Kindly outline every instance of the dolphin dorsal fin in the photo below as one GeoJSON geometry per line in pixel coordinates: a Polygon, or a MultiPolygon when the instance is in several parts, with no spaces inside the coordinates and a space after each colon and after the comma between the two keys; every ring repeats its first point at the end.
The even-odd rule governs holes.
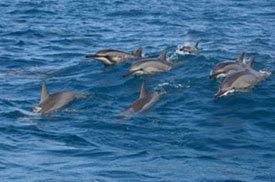
{"type": "Polygon", "coordinates": [[[160,60],[166,60],[167,55],[167,51],[165,49],[158,58],[160,60]]]}
{"type": "Polygon", "coordinates": [[[43,82],[41,93],[40,104],[46,100],[49,95],[48,92],[46,85],[46,84],[47,83],[43,82]]]}
{"type": "Polygon", "coordinates": [[[145,81],[144,80],[141,87],[140,96],[139,98],[143,98],[147,93],[147,91],[145,87],[146,87],[145,81]]]}
{"type": "Polygon", "coordinates": [[[197,41],[194,47],[196,49],[198,49],[199,41],[197,41]]]}
{"type": "Polygon", "coordinates": [[[249,69],[253,69],[255,57],[253,56],[250,60],[248,64],[247,65],[248,70],[249,69]]]}
{"type": "Polygon", "coordinates": [[[132,55],[136,56],[137,57],[141,57],[142,55],[142,49],[143,51],[142,47],[139,47],[137,50],[132,53],[132,55]]]}
{"type": "Polygon", "coordinates": [[[239,57],[238,57],[236,61],[239,62],[243,62],[244,58],[244,56],[245,52],[242,52],[239,57]]]}

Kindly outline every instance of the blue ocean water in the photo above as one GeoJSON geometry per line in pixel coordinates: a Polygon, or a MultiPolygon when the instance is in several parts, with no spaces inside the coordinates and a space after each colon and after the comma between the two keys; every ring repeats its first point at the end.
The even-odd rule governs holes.
{"type": "Polygon", "coordinates": [[[215,65],[222,61],[235,59],[242,51],[246,51],[246,60],[255,55],[255,69],[273,73],[275,57],[275,1],[258,0],[182,1],[171,0],[161,1],[153,0],[149,1],[143,0],[136,1],[116,0],[91,1],[85,0],[33,1],[29,0],[1,0],[0,5],[0,141],[0,181],[27,181],[31,182],[46,181],[115,181],[119,182],[192,181],[210,182],[219,181],[275,181],[275,95],[274,90],[275,80],[273,76],[262,82],[248,93],[236,93],[214,101],[213,97],[223,80],[209,80],[208,75],[215,65]],[[143,46],[145,56],[154,57],[166,49],[172,62],[184,61],[188,63],[169,72],[148,76],[121,78],[133,63],[127,63],[114,66],[105,66],[100,62],[84,57],[103,49],[111,48],[130,52],[143,46]],[[67,90],[88,94],[88,98],[75,101],[61,111],[47,115],[40,115],[32,112],[33,107],[39,103],[42,81],[47,82],[50,93],[67,90]],[[146,80],[148,90],[163,91],[168,92],[151,109],[128,120],[121,120],[119,116],[132,103],[138,98],[142,80],[146,80]],[[196,55],[175,55],[177,48],[184,44],[192,45],[199,40],[203,51],[196,55]]]}

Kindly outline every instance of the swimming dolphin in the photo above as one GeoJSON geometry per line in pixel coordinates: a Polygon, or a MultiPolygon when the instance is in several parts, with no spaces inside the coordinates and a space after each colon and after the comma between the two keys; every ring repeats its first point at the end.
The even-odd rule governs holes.
{"type": "Polygon", "coordinates": [[[169,71],[172,67],[174,65],[166,60],[167,52],[168,51],[163,51],[159,57],[155,58],[147,59],[139,61],[133,64],[127,74],[123,75],[123,77],[126,77],[132,75],[152,74],[159,72],[169,71]]]}
{"type": "Polygon", "coordinates": [[[98,51],[95,55],[87,55],[86,58],[93,58],[98,60],[104,63],[105,64],[111,65],[114,64],[119,64],[124,62],[127,61],[133,60],[133,59],[141,57],[142,52],[142,48],[140,47],[135,51],[131,53],[124,52],[122,51],[109,49],[105,50],[98,51]]]}
{"type": "Polygon", "coordinates": [[[159,92],[161,93],[155,92],[148,92],[145,87],[146,87],[145,82],[144,80],[141,87],[140,95],[138,99],[133,104],[129,106],[126,112],[129,113],[133,114],[134,113],[143,112],[150,108],[153,104],[157,102],[161,96],[165,94],[164,92],[159,92]]]}
{"type": "Polygon", "coordinates": [[[186,54],[193,54],[197,53],[199,49],[198,48],[199,41],[195,43],[197,44],[194,45],[194,47],[186,46],[182,46],[184,47],[180,48],[180,52],[181,51],[186,54]]]}
{"type": "Polygon", "coordinates": [[[264,75],[253,69],[254,59],[254,57],[252,57],[246,69],[238,71],[232,73],[227,76],[218,92],[214,97],[215,98],[217,98],[228,94],[229,93],[236,91],[247,91],[247,89],[252,87],[258,83],[261,80],[265,78],[270,75],[264,74],[266,75],[264,75]]]}
{"type": "Polygon", "coordinates": [[[41,97],[39,105],[34,108],[34,112],[38,112],[39,113],[44,114],[56,111],[62,108],[67,105],[74,100],[80,98],[84,98],[87,96],[85,95],[84,95],[68,91],[60,92],[52,94],[49,94],[46,85],[45,81],[42,86],[41,97]]]}
{"type": "Polygon", "coordinates": [[[246,68],[246,66],[243,62],[244,58],[244,52],[242,52],[238,58],[237,57],[236,61],[228,61],[222,62],[216,65],[214,69],[208,79],[217,78],[225,77],[231,73],[232,73],[236,71],[242,70],[246,68]]]}

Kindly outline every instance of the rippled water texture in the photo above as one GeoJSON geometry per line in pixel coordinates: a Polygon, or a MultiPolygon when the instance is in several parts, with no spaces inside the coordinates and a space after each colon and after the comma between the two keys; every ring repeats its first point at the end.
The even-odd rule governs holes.
{"type": "Polygon", "coordinates": [[[209,80],[208,75],[215,65],[222,61],[235,59],[242,51],[246,52],[246,60],[255,55],[255,70],[273,72],[275,55],[275,1],[257,0],[184,1],[168,0],[137,1],[115,0],[94,1],[80,0],[38,1],[26,0],[0,0],[0,146],[0,181],[98,181],[102,182],[165,181],[169,182],[188,181],[212,182],[217,181],[275,181],[275,110],[274,75],[254,87],[250,93],[235,93],[215,101],[213,97],[223,80],[209,80]],[[186,64],[165,73],[148,76],[121,78],[133,63],[129,63],[113,66],[105,66],[101,63],[92,59],[86,59],[85,56],[106,48],[117,49],[131,52],[141,46],[144,48],[144,56],[158,56],[163,50],[167,50],[171,61],[176,62],[185,60],[186,64]],[[43,81],[47,82],[50,93],[68,90],[90,95],[87,99],[77,100],[61,111],[47,115],[40,115],[32,112],[33,107],[39,103],[41,86],[43,81]],[[121,120],[119,115],[138,98],[142,80],[146,80],[148,90],[168,92],[151,109],[128,120],[121,120]],[[192,45],[198,40],[203,51],[196,55],[175,55],[179,46],[188,44],[192,45]]]}

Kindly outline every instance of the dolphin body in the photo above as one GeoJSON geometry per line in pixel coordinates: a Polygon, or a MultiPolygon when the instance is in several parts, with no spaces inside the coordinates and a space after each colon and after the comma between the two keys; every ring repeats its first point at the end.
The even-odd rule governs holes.
{"type": "Polygon", "coordinates": [[[184,47],[180,48],[180,52],[181,51],[185,54],[194,54],[198,52],[199,51],[198,47],[199,41],[195,43],[197,44],[194,45],[194,47],[186,46],[182,46],[184,47]]]}
{"type": "Polygon", "coordinates": [[[52,94],[49,94],[46,85],[45,81],[42,86],[41,97],[39,105],[34,108],[34,112],[37,112],[42,114],[46,114],[52,112],[54,112],[64,107],[74,100],[80,98],[84,98],[87,96],[85,95],[84,95],[68,91],[60,92],[52,94]]]}
{"type": "Polygon", "coordinates": [[[234,71],[244,70],[246,67],[247,66],[243,63],[244,55],[246,53],[242,52],[238,58],[237,57],[236,61],[228,61],[222,62],[216,65],[214,69],[209,77],[209,79],[216,78],[220,78],[225,77],[231,73],[236,72],[234,71]]]}
{"type": "Polygon", "coordinates": [[[135,113],[143,112],[150,108],[150,107],[158,101],[161,96],[165,94],[164,92],[159,92],[161,93],[155,92],[148,92],[145,87],[146,87],[145,82],[144,80],[141,87],[140,95],[138,99],[133,104],[128,107],[126,112],[128,117],[127,118],[131,115],[135,113]]]}
{"type": "Polygon", "coordinates": [[[218,98],[232,92],[239,91],[245,91],[255,85],[260,81],[270,75],[263,75],[257,71],[253,69],[254,59],[254,57],[252,57],[246,69],[238,71],[232,73],[227,76],[218,92],[214,97],[214,98],[218,98]]]}
{"type": "Polygon", "coordinates": [[[120,64],[126,61],[128,61],[141,57],[142,52],[142,48],[140,47],[135,51],[131,53],[129,53],[117,50],[108,49],[99,51],[94,55],[87,55],[86,58],[93,58],[98,60],[104,63],[105,64],[109,65],[116,64],[120,64]]]}
{"type": "Polygon", "coordinates": [[[149,74],[153,74],[158,72],[162,72],[169,71],[173,66],[174,65],[166,60],[167,52],[168,51],[163,51],[160,56],[156,58],[152,58],[139,61],[132,65],[128,73],[122,76],[124,77],[124,78],[131,75],[136,75],[149,74]]]}

